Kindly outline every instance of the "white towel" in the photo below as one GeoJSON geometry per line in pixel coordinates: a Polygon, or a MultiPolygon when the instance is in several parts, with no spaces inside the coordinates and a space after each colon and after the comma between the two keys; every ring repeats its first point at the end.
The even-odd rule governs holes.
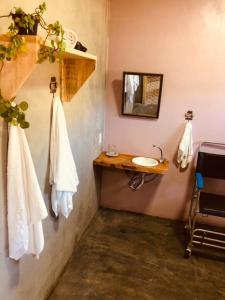
{"type": "Polygon", "coordinates": [[[186,168],[189,163],[191,162],[193,155],[193,146],[192,129],[192,125],[190,121],[188,121],[185,127],[184,133],[183,136],[179,145],[177,161],[180,165],[181,168],[186,168]]]}
{"type": "Polygon", "coordinates": [[[125,88],[126,96],[125,109],[125,113],[132,113],[133,107],[135,100],[135,92],[136,92],[138,88],[140,83],[139,82],[139,75],[135,75],[129,74],[125,76],[125,88]]]}
{"type": "Polygon", "coordinates": [[[7,187],[8,209],[8,228],[9,250],[9,256],[18,261],[25,253],[29,254],[33,254],[37,256],[37,258],[42,251],[44,246],[44,240],[42,224],[42,220],[47,217],[48,213],[42,196],[36,175],[32,159],[27,141],[24,130],[22,128],[14,126],[9,126],[8,158],[7,175],[7,187]]]}
{"type": "Polygon", "coordinates": [[[52,121],[51,130],[50,153],[50,183],[52,186],[52,195],[51,193],[52,209],[57,217],[60,212],[67,218],[73,208],[73,204],[72,199],[73,195],[77,190],[77,186],[79,183],[76,168],[71,149],[69,141],[64,113],[61,101],[58,96],[53,99],[53,106],[52,121]]]}

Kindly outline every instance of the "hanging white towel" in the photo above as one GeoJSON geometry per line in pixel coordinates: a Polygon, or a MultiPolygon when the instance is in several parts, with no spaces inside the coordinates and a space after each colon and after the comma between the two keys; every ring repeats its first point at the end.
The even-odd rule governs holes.
{"type": "Polygon", "coordinates": [[[8,228],[9,250],[9,256],[18,261],[25,253],[29,254],[33,254],[38,257],[44,247],[44,240],[42,224],[42,220],[47,217],[48,213],[42,196],[36,175],[32,159],[27,141],[24,130],[22,128],[15,126],[9,126],[8,158],[7,173],[7,188],[8,210],[8,228]]]}
{"type": "Polygon", "coordinates": [[[72,199],[73,195],[77,190],[77,186],[79,183],[76,168],[71,149],[68,136],[63,108],[61,101],[59,97],[55,97],[53,100],[53,106],[52,121],[51,130],[50,153],[50,183],[52,186],[51,200],[52,204],[52,209],[57,217],[60,212],[67,218],[70,213],[73,208],[73,203],[72,199]]]}
{"type": "Polygon", "coordinates": [[[190,121],[188,121],[185,127],[184,133],[180,143],[179,146],[177,160],[178,164],[179,163],[181,168],[186,168],[189,163],[191,162],[193,155],[193,146],[192,129],[192,125],[190,121]]]}

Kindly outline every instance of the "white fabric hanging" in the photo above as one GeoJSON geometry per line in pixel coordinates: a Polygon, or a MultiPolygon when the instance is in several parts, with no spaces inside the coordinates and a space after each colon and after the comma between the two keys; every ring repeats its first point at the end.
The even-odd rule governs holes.
{"type": "Polygon", "coordinates": [[[136,92],[138,88],[140,83],[139,80],[139,75],[127,74],[125,77],[125,90],[127,97],[126,95],[125,109],[125,113],[132,113],[133,108],[135,100],[135,92],[136,92]]]}
{"type": "Polygon", "coordinates": [[[77,186],[79,183],[75,164],[69,141],[64,113],[63,108],[61,101],[59,97],[55,97],[53,100],[53,108],[51,130],[50,153],[50,183],[52,186],[51,200],[52,204],[52,209],[57,217],[60,212],[67,218],[73,208],[73,203],[72,199],[73,195],[77,190],[77,186]]]}
{"type": "Polygon", "coordinates": [[[9,126],[8,158],[7,173],[8,226],[9,256],[17,261],[25,254],[33,254],[38,257],[44,247],[44,238],[42,224],[42,220],[46,218],[48,214],[40,189],[36,175],[30,151],[25,134],[24,129],[16,126],[9,126]]]}
{"type": "Polygon", "coordinates": [[[190,121],[188,121],[185,127],[185,129],[183,135],[183,136],[179,145],[178,152],[177,161],[180,165],[181,168],[186,168],[189,163],[191,162],[193,155],[193,144],[192,129],[192,125],[190,121]]]}

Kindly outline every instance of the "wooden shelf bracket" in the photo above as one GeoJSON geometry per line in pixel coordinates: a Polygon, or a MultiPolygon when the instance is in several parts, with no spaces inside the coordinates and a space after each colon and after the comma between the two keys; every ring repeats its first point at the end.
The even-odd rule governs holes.
{"type": "MultiPolygon", "coordinates": [[[[38,53],[40,41],[40,37],[28,36],[26,38],[26,51],[22,53],[18,54],[16,58],[10,61],[4,61],[4,65],[0,74],[0,87],[2,96],[6,99],[10,99],[13,97],[15,97],[18,91],[29,77],[36,67],[38,53]]],[[[0,35],[0,43],[6,46],[9,44],[9,38],[4,35],[0,35]]]]}
{"type": "Polygon", "coordinates": [[[64,58],[60,64],[60,94],[62,101],[70,101],[77,92],[83,85],[85,82],[95,70],[96,61],[94,60],[82,58],[78,59],[64,58]]]}
{"type": "MultiPolygon", "coordinates": [[[[63,53],[59,64],[60,84],[60,93],[62,101],[71,101],[74,96],[94,71],[96,66],[97,57],[91,54],[79,51],[75,49],[71,49],[67,47],[63,53]]],[[[17,58],[16,58],[11,61],[4,61],[4,65],[0,74],[0,87],[2,95],[5,99],[10,99],[16,95],[18,91],[29,77],[36,67],[41,40],[41,38],[37,36],[23,36],[26,41],[26,52],[18,54],[17,58]]],[[[10,40],[6,35],[0,35],[0,43],[7,46],[10,40]]],[[[50,41],[46,41],[46,46],[51,47],[50,41]]]]}

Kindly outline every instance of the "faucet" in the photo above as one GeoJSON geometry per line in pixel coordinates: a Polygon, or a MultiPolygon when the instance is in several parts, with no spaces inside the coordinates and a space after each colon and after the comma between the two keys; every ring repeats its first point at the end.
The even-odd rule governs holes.
{"type": "Polygon", "coordinates": [[[160,151],[161,156],[159,160],[160,163],[163,163],[164,159],[163,156],[163,152],[161,148],[162,147],[157,146],[153,144],[152,146],[155,148],[158,148],[160,151]]]}

